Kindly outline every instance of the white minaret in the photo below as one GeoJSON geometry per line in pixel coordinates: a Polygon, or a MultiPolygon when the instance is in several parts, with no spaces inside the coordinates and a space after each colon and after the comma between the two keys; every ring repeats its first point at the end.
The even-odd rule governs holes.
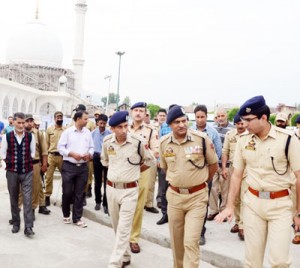
{"type": "Polygon", "coordinates": [[[84,44],[84,34],[85,18],[85,14],[87,10],[87,7],[86,0],[76,0],[75,7],[76,16],[75,37],[75,44],[74,53],[73,64],[73,68],[75,75],[75,94],[78,95],[81,93],[82,89],[82,82],[83,70],[84,60],[83,56],[84,44]]]}

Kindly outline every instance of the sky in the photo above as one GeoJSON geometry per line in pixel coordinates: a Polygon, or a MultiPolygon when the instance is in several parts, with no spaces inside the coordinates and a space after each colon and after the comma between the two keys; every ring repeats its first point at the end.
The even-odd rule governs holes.
{"type": "MultiPolygon", "coordinates": [[[[186,106],[196,102],[210,106],[226,104],[239,105],[252,96],[263,95],[270,106],[275,106],[279,103],[290,105],[299,104],[300,72],[300,1],[278,0],[225,0],[87,0],[88,9],[86,15],[85,28],[83,88],[96,95],[107,96],[109,86],[105,76],[112,75],[110,92],[117,93],[118,70],[119,58],[114,52],[120,51],[125,52],[121,61],[120,92],[121,100],[128,96],[132,103],[143,101],[165,107],[174,103],[186,106]]],[[[74,42],[75,0],[39,0],[40,19],[61,39],[64,52],[63,67],[72,68],[74,42]]],[[[6,42],[17,28],[35,17],[36,0],[0,0],[0,63],[5,63],[6,42]]],[[[100,99],[94,96],[94,101],[100,99]]]]}

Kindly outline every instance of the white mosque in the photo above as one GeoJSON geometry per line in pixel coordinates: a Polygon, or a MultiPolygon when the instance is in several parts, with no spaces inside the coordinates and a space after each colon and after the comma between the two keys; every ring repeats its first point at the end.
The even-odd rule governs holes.
{"type": "Polygon", "coordinates": [[[6,64],[0,64],[0,118],[6,118],[14,113],[18,111],[35,114],[41,116],[52,116],[55,111],[60,110],[66,115],[70,115],[73,108],[79,103],[87,104],[87,100],[80,99],[80,94],[82,91],[82,77],[84,62],[83,55],[85,15],[87,10],[86,0],[75,0],[76,24],[76,31],[73,64],[73,70],[62,68],[63,53],[62,46],[56,35],[39,19],[38,10],[38,6],[37,9],[35,19],[25,24],[16,32],[12,35],[7,44],[6,57],[6,64]]]}

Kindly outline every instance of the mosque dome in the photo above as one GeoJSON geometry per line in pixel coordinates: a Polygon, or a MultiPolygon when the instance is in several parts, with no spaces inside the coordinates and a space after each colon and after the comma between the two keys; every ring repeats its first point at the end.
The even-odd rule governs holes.
{"type": "Polygon", "coordinates": [[[22,63],[26,63],[32,65],[37,65],[41,66],[61,68],[63,56],[62,46],[59,40],[55,34],[44,24],[37,19],[21,26],[20,26],[18,30],[14,33],[8,41],[7,45],[6,54],[6,60],[8,64],[15,63],[19,64],[22,63]]]}

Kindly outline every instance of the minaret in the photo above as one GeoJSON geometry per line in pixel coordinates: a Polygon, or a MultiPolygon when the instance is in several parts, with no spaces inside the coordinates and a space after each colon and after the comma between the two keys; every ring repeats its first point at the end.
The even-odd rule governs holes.
{"type": "Polygon", "coordinates": [[[84,60],[83,56],[84,44],[84,32],[85,18],[85,14],[87,10],[86,0],[76,0],[75,7],[76,16],[75,37],[75,44],[74,53],[73,64],[73,68],[75,75],[75,81],[74,85],[75,89],[75,95],[79,95],[81,93],[82,89],[82,82],[83,70],[84,60]]]}

